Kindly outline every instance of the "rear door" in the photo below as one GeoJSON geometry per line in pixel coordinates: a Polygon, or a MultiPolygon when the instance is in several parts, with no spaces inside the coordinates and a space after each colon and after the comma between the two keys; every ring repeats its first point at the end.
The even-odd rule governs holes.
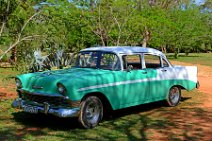
{"type": "Polygon", "coordinates": [[[165,99],[170,86],[169,82],[170,82],[167,75],[169,74],[173,74],[171,73],[172,69],[169,67],[169,63],[159,55],[151,54],[144,54],[144,68],[147,72],[148,73],[149,89],[148,101],[151,102],[160,100],[165,99]]]}

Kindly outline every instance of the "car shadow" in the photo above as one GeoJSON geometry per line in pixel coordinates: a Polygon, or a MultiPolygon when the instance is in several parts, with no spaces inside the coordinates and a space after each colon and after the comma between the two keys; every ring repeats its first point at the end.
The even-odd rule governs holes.
{"type": "MultiPolygon", "coordinates": [[[[107,115],[108,116],[104,119],[107,120],[111,120],[109,119],[113,118],[111,119],[118,118],[128,115],[133,114],[137,114],[142,112],[146,112],[159,109],[167,107],[169,107],[166,102],[167,101],[156,101],[158,102],[147,103],[149,104],[144,104],[136,106],[126,108],[118,110],[113,111],[107,115]]],[[[184,102],[192,98],[193,97],[181,97],[181,102],[184,102]]]]}
{"type": "Polygon", "coordinates": [[[111,113],[108,113],[108,114],[104,120],[109,120],[119,118],[127,115],[136,114],[143,112],[147,112],[152,110],[159,109],[163,107],[166,107],[166,105],[165,101],[159,101],[157,102],[156,102],[145,104],[140,105],[136,106],[134,106],[130,107],[117,110],[111,111],[111,113]]]}
{"type": "Polygon", "coordinates": [[[181,102],[183,102],[192,98],[193,97],[181,97],[181,102]]]}
{"type": "Polygon", "coordinates": [[[38,114],[34,114],[23,112],[16,112],[18,113],[13,113],[14,120],[19,123],[27,127],[45,128],[49,128],[53,130],[57,130],[66,131],[73,129],[79,128],[81,127],[77,120],[77,118],[60,118],[52,115],[38,114]]]}
{"type": "MultiPolygon", "coordinates": [[[[27,127],[45,128],[49,128],[53,130],[57,130],[66,131],[74,129],[80,129],[82,128],[79,123],[77,118],[60,118],[52,115],[38,114],[33,114],[22,112],[15,112],[17,113],[13,113],[14,120],[19,123],[27,127]]],[[[150,111],[160,109],[164,107],[167,107],[165,101],[158,101],[160,102],[156,102],[145,104],[144,104],[137,106],[130,107],[118,110],[116,110],[112,111],[105,116],[103,120],[103,122],[106,121],[114,120],[121,117],[128,115],[141,113],[150,111]]],[[[189,97],[182,97],[181,101],[183,101],[183,102],[191,98],[189,97]]]]}

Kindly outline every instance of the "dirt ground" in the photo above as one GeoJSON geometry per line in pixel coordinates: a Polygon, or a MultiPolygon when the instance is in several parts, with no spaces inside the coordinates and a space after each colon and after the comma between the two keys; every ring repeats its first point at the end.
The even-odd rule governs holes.
{"type": "MultiPolygon", "coordinates": [[[[198,68],[198,79],[200,83],[200,88],[197,90],[203,93],[205,97],[203,101],[196,106],[198,107],[197,111],[192,111],[193,107],[190,104],[188,109],[179,109],[178,114],[181,116],[177,116],[180,118],[176,118],[176,113],[172,113],[171,110],[165,115],[160,115],[160,116],[168,119],[176,123],[176,128],[173,128],[173,126],[168,126],[165,128],[160,130],[156,129],[152,129],[146,130],[149,132],[147,133],[152,133],[152,136],[147,139],[152,140],[170,140],[169,136],[170,134],[173,136],[177,136],[176,140],[197,140],[212,141],[212,67],[203,66],[197,64],[198,68]]],[[[0,100],[3,99],[13,99],[17,97],[17,95],[15,91],[9,90],[0,86],[0,100]]],[[[195,64],[182,63],[180,62],[174,62],[174,61],[171,63],[177,65],[190,66],[195,64]]],[[[15,87],[15,85],[11,85],[10,87],[15,87]]]]}
{"type": "Polygon", "coordinates": [[[199,91],[203,92],[209,95],[206,97],[208,98],[207,101],[204,102],[202,106],[205,107],[210,107],[211,109],[212,105],[212,68],[203,66],[199,66],[199,72],[198,77],[200,84],[200,86],[199,91]]]}
{"type": "Polygon", "coordinates": [[[172,64],[182,65],[185,66],[189,66],[196,65],[198,68],[198,79],[200,83],[200,89],[199,87],[198,91],[205,93],[207,98],[206,99],[208,100],[201,103],[203,104],[198,106],[203,107],[208,107],[212,108],[212,67],[202,66],[204,65],[193,64],[178,62],[174,62],[173,60],[172,64]]]}
{"type": "Polygon", "coordinates": [[[167,128],[161,133],[157,133],[157,131],[154,131],[155,137],[152,138],[154,141],[157,137],[157,140],[170,140],[170,139],[166,137],[173,133],[178,137],[175,139],[182,140],[195,140],[200,141],[198,140],[207,141],[212,141],[212,67],[209,67],[197,64],[193,64],[178,62],[174,62],[173,60],[172,64],[176,65],[189,66],[194,66],[194,65],[198,67],[198,79],[200,83],[200,87],[199,87],[198,91],[200,91],[204,98],[200,103],[194,106],[195,105],[190,105],[189,104],[188,109],[179,110],[178,117],[177,119],[174,113],[172,117],[172,113],[168,113],[162,116],[164,116],[171,120],[173,123],[177,123],[177,124],[176,128],[171,128],[169,129],[170,131],[167,130],[167,128]],[[184,135],[182,137],[182,130],[184,135]]]}

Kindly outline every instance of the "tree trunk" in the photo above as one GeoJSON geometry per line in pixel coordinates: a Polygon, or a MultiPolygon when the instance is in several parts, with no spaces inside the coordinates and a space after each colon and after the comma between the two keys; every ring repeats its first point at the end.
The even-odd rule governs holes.
{"type": "Polygon", "coordinates": [[[17,46],[16,46],[12,48],[11,53],[11,58],[10,56],[11,61],[15,63],[16,61],[17,63],[17,46]]]}
{"type": "Polygon", "coordinates": [[[179,56],[179,53],[180,51],[178,47],[176,48],[175,49],[175,53],[174,56],[176,60],[179,56]]]}
{"type": "Polygon", "coordinates": [[[6,23],[8,19],[10,7],[10,1],[8,1],[7,6],[6,13],[7,14],[3,15],[3,19],[0,31],[0,38],[1,38],[3,31],[5,27],[6,23]]]}
{"type": "Polygon", "coordinates": [[[148,1],[149,5],[150,6],[154,6],[156,4],[156,0],[150,0],[148,1]]]}
{"type": "Polygon", "coordinates": [[[94,0],[90,0],[90,5],[89,3],[91,11],[93,12],[95,7],[95,1],[94,0]]]}
{"type": "Polygon", "coordinates": [[[150,30],[149,32],[146,26],[143,34],[143,36],[142,47],[147,47],[147,44],[150,39],[150,30]]]}
{"type": "Polygon", "coordinates": [[[142,45],[142,47],[147,47],[147,43],[145,39],[144,38],[142,45]]]}
{"type": "Polygon", "coordinates": [[[166,45],[163,45],[162,44],[161,49],[163,53],[167,53],[166,45]]]}

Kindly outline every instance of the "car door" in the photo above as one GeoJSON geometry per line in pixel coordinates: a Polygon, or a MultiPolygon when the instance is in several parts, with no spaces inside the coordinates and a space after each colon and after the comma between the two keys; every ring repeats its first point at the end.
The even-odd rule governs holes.
{"type": "Polygon", "coordinates": [[[167,75],[171,73],[171,68],[169,67],[169,63],[164,60],[160,55],[150,54],[144,54],[144,66],[148,74],[149,88],[148,102],[152,102],[165,99],[170,86],[170,81],[167,76],[167,75]]]}
{"type": "Polygon", "coordinates": [[[125,99],[123,104],[127,106],[125,107],[137,105],[145,102],[149,93],[149,82],[147,81],[148,75],[147,71],[142,69],[141,56],[141,54],[135,54],[133,55],[124,55],[122,56],[123,62],[124,71],[122,71],[122,77],[125,81],[124,80],[125,84],[122,89],[122,95],[125,99]]]}

